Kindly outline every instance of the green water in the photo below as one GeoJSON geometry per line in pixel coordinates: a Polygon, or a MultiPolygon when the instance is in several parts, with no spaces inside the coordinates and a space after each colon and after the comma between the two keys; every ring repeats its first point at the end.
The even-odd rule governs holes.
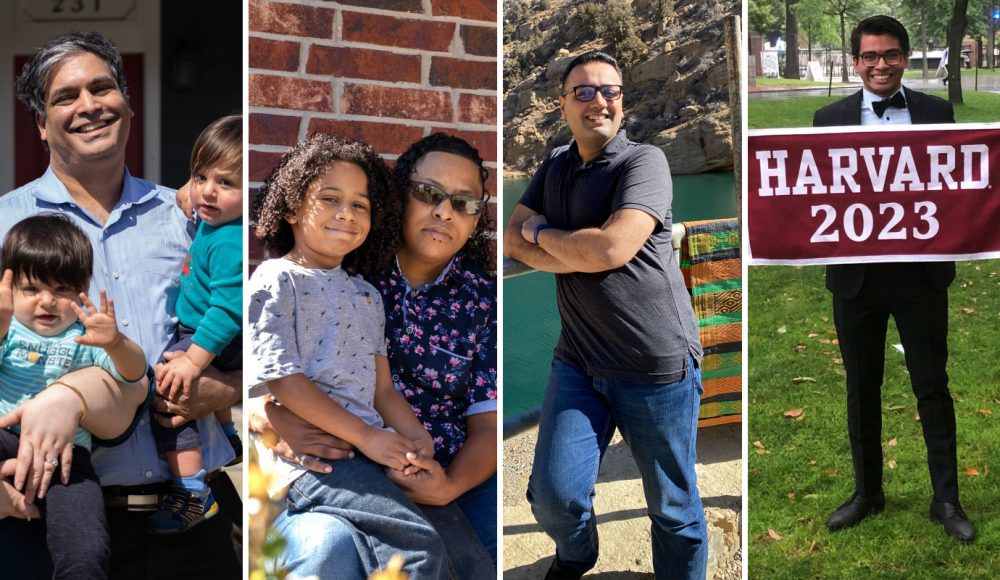
{"type": "MultiPolygon", "coordinates": [[[[551,273],[538,272],[503,280],[504,303],[503,318],[504,353],[503,412],[505,418],[540,406],[548,375],[552,352],[557,341],[560,330],[560,322],[555,301],[555,279],[551,273]]],[[[733,217],[737,214],[733,173],[710,173],[690,176],[673,176],[674,191],[673,214],[675,222],[733,217]]],[[[503,220],[500,225],[502,229],[527,185],[528,180],[504,180],[503,189],[503,220]]]]}

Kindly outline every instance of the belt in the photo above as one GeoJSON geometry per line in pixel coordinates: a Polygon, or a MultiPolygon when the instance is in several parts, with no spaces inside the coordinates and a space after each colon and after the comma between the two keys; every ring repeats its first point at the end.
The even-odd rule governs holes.
{"type": "MultiPolygon", "coordinates": [[[[148,485],[132,486],[108,486],[102,488],[103,495],[106,509],[113,510],[136,512],[150,512],[158,510],[163,498],[170,486],[170,482],[157,482],[148,485]]],[[[216,470],[206,475],[206,483],[210,483],[224,472],[216,470]]]]}

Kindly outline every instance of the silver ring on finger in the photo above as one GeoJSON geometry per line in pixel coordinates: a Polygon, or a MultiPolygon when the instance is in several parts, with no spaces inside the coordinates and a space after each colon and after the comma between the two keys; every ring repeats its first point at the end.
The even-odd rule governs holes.
{"type": "Polygon", "coordinates": [[[58,466],[59,462],[60,461],[56,458],[45,459],[44,463],[54,468],[54,467],[58,466]]]}

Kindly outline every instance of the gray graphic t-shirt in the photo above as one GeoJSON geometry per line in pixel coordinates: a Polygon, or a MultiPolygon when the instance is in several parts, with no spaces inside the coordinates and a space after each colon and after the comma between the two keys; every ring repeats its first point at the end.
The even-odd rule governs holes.
{"type": "MultiPolygon", "coordinates": [[[[256,269],[248,284],[251,355],[249,359],[249,397],[267,394],[266,381],[301,373],[315,383],[325,394],[371,426],[383,428],[383,420],[374,408],[375,378],[375,354],[386,356],[383,307],[379,292],[359,277],[349,275],[340,268],[326,269],[305,268],[284,259],[273,259],[264,262],[256,269]]],[[[300,473],[301,466],[285,462],[278,462],[297,469],[278,478],[288,483],[300,473]]]]}

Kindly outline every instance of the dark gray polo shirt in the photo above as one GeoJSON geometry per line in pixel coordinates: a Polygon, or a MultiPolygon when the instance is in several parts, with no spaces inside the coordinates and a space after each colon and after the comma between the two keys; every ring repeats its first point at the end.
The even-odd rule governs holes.
{"type": "Polygon", "coordinates": [[[646,212],[658,220],[654,232],[628,265],[600,273],[557,274],[557,300],[563,327],[554,356],[579,366],[590,376],[646,383],[666,383],[684,378],[688,353],[700,361],[702,354],[693,308],[671,245],[672,211],[672,183],[666,158],[659,148],[629,141],[622,130],[596,159],[584,165],[575,143],[554,149],[535,174],[519,203],[542,215],[555,227],[566,231],[601,226],[617,209],[632,208],[646,212]]]}

